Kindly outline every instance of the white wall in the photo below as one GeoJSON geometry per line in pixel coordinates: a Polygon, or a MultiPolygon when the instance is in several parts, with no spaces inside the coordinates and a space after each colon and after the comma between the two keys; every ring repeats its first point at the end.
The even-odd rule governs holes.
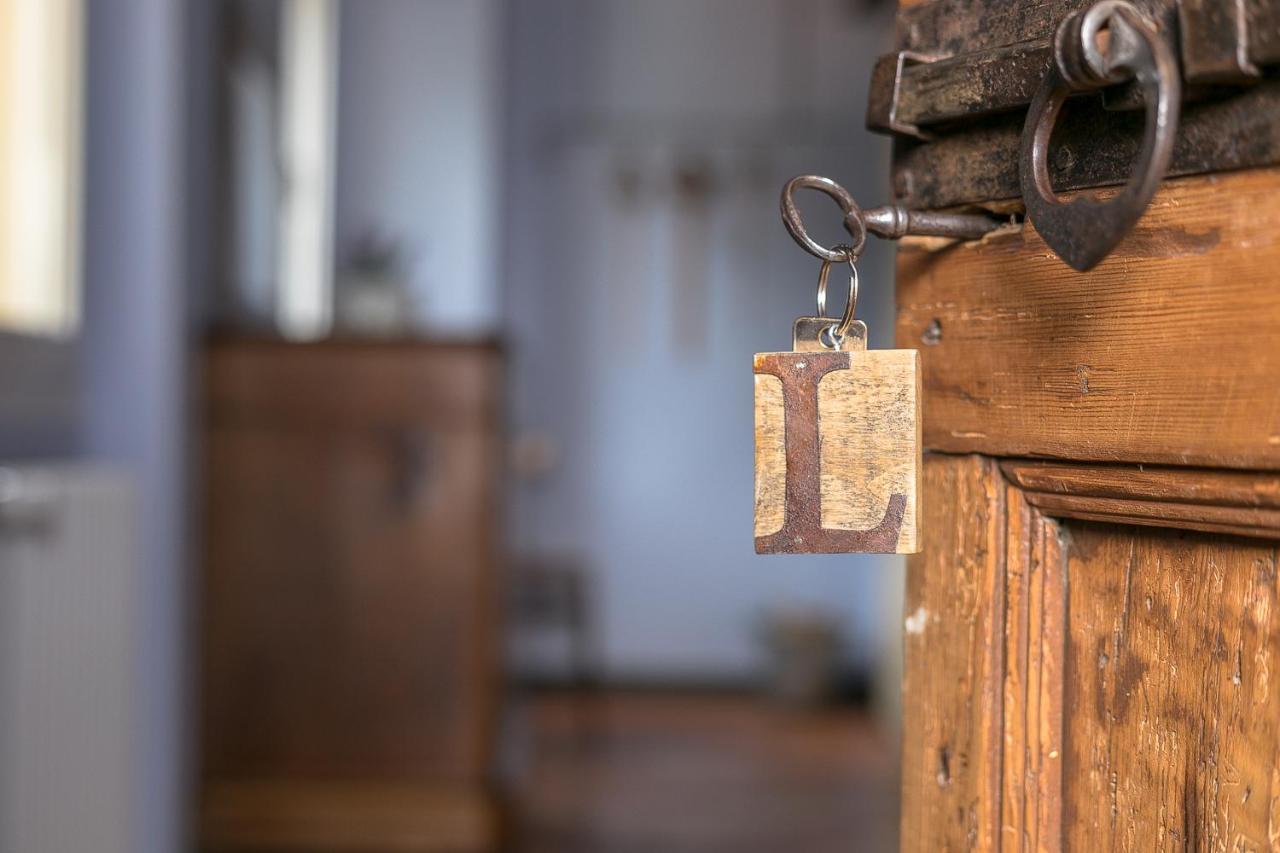
{"type": "MultiPolygon", "coordinates": [[[[507,119],[507,321],[513,357],[514,418],[518,429],[550,435],[562,450],[561,465],[547,479],[518,487],[512,504],[513,544],[518,551],[581,553],[598,572],[608,672],[621,677],[742,677],[759,664],[752,629],[762,610],[778,605],[821,606],[837,613],[848,629],[850,658],[869,667],[892,646],[900,616],[901,560],[873,556],[756,557],[752,537],[752,353],[788,347],[791,319],[811,312],[818,262],[794,246],[777,217],[777,193],[787,176],[810,171],[831,175],[869,205],[887,200],[888,145],[861,128],[869,67],[889,45],[892,5],[872,17],[854,17],[855,4],[833,0],[511,0],[508,30],[507,119]],[[673,192],[671,177],[681,161],[708,160],[720,186],[701,209],[673,192]],[[643,187],[634,199],[619,190],[619,175],[639,173],[643,187]]],[[[862,264],[862,317],[870,322],[873,346],[892,342],[890,249],[872,244],[862,264]]],[[[823,239],[839,237],[834,207],[806,204],[823,239]]]]}
{"type": "Polygon", "coordinates": [[[499,263],[502,239],[494,207],[498,183],[498,84],[501,66],[497,4],[492,0],[347,0],[342,4],[339,67],[339,123],[335,251],[339,270],[352,244],[371,229],[402,242],[408,257],[408,277],[416,303],[415,320],[420,329],[457,334],[493,331],[500,319],[499,263]]]}

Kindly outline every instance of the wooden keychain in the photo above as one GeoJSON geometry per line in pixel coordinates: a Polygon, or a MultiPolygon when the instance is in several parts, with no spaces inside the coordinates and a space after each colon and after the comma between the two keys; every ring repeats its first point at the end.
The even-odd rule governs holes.
{"type": "Polygon", "coordinates": [[[754,358],[755,406],[755,545],[757,553],[916,553],[919,549],[918,523],[921,463],[920,362],[917,350],[867,350],[867,328],[855,315],[858,286],[856,262],[865,244],[866,226],[859,209],[844,188],[823,176],[801,176],[790,180],[782,192],[782,217],[794,239],[822,260],[817,289],[817,315],[794,320],[792,352],[757,353],[754,358]],[[829,249],[810,239],[791,196],[801,186],[817,189],[833,197],[842,207],[853,244],[829,249]],[[826,317],[826,293],[831,267],[846,263],[850,270],[849,297],[842,317],[826,317]]]}

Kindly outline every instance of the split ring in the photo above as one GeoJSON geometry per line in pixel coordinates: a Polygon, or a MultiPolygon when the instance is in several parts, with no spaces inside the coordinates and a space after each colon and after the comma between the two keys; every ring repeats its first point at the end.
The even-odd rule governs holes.
{"type": "Polygon", "coordinates": [[[843,315],[838,321],[834,318],[826,318],[826,297],[830,270],[833,264],[839,261],[824,259],[820,268],[817,292],[817,317],[832,320],[830,336],[838,346],[854,322],[859,284],[859,277],[851,247],[839,245],[833,248],[833,252],[850,266],[850,276],[848,297],[843,315]]]}

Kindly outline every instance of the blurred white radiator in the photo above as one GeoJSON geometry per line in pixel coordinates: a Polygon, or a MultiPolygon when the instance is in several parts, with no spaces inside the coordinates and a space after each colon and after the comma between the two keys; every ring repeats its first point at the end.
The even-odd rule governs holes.
{"type": "Polygon", "coordinates": [[[131,853],[131,793],[136,783],[130,738],[131,686],[136,678],[132,617],[135,559],[133,496],[125,476],[95,468],[0,468],[0,853],[131,853]]]}

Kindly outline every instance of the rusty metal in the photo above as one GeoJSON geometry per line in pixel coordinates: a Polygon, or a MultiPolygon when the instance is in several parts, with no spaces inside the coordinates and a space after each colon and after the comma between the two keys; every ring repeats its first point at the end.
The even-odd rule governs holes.
{"type": "Polygon", "coordinates": [[[792,178],[785,184],[781,194],[780,207],[783,222],[797,244],[824,262],[824,274],[831,263],[852,262],[860,256],[868,232],[887,239],[899,239],[906,236],[931,236],[965,240],[978,239],[1004,225],[1006,221],[981,213],[949,213],[911,210],[898,203],[865,210],[859,207],[847,190],[832,179],[814,175],[803,175],[792,178]],[[815,189],[834,199],[842,210],[844,227],[856,239],[853,244],[828,248],[816,242],[808,233],[794,199],[795,191],[801,188],[815,189]]]}
{"type": "MultiPolygon", "coordinates": [[[[1020,198],[1019,156],[1025,114],[1007,113],[966,124],[962,130],[937,136],[926,144],[901,138],[895,145],[892,173],[896,199],[910,208],[938,208],[1020,198]]],[[[1174,177],[1280,164],[1280,80],[1264,82],[1224,98],[1184,105],[1167,175],[1174,177]]],[[[1059,192],[1121,184],[1128,179],[1140,143],[1145,119],[1141,113],[1105,111],[1099,97],[1082,96],[1069,99],[1062,110],[1047,164],[1053,185],[1059,192]]]]}
{"type": "Polygon", "coordinates": [[[841,185],[829,178],[815,175],[800,175],[792,178],[785,184],[781,194],[780,207],[783,222],[793,239],[807,251],[826,262],[838,263],[854,260],[860,255],[865,244],[866,230],[861,217],[861,211],[849,192],[841,185]],[[824,247],[809,236],[794,200],[795,191],[802,188],[814,189],[835,200],[843,213],[843,225],[853,239],[852,244],[831,249],[824,247]]]}
{"type": "Polygon", "coordinates": [[[920,52],[902,51],[879,58],[873,69],[866,116],[866,126],[873,131],[909,136],[926,140],[933,137],[932,126],[962,118],[970,119],[1026,106],[1032,99],[1051,61],[1051,46],[1046,42],[1022,44],[926,62],[920,52]]]}
{"type": "Polygon", "coordinates": [[[1248,36],[1250,25],[1248,11],[1243,2],[1225,2],[1221,0],[1182,0],[1178,5],[1179,31],[1181,35],[1181,59],[1183,78],[1186,83],[1233,83],[1255,79],[1261,76],[1261,71],[1250,55],[1248,36]]]}
{"type": "MultiPolygon", "coordinates": [[[[869,122],[880,130],[890,110],[898,122],[916,132],[896,135],[893,169],[894,198],[909,208],[936,208],[1018,198],[1021,191],[1018,160],[1026,106],[1048,69],[1053,33],[1064,17],[1090,6],[1089,0],[936,0],[904,7],[898,15],[898,50],[936,61],[903,63],[901,79],[896,79],[897,53],[886,56],[870,97],[869,122]]],[[[1280,80],[1267,67],[1280,65],[1280,0],[1133,0],[1133,5],[1153,21],[1166,41],[1177,46],[1184,82],[1182,115],[1166,174],[1176,176],[1280,164],[1280,80]]],[[[1129,82],[1070,98],[1063,108],[1046,165],[1054,188],[1061,191],[1126,183],[1145,127],[1141,86],[1129,82]]]]}
{"type": "Polygon", "coordinates": [[[776,376],[782,384],[786,457],[784,524],[776,533],[755,537],[755,549],[758,554],[794,553],[801,544],[806,551],[835,553],[864,552],[893,553],[897,548],[906,508],[906,494],[892,493],[883,519],[871,530],[854,530],[824,528],[821,523],[821,493],[818,391],[821,378],[831,372],[850,368],[852,354],[848,351],[831,352],[773,353],[755,355],[754,374],[776,376]]]}
{"type": "MultiPolygon", "coordinates": [[[[908,102],[904,107],[904,85],[909,69],[917,69],[925,74],[947,63],[939,63],[933,58],[923,54],[905,50],[879,58],[873,67],[866,114],[866,123],[869,128],[882,132],[927,139],[928,135],[921,129],[920,124],[928,121],[932,117],[926,112],[923,116],[911,112],[915,102],[908,102]]],[[[907,93],[914,93],[918,87],[918,81],[913,79],[907,87],[907,93]]]]}
{"type": "Polygon", "coordinates": [[[1054,60],[1027,114],[1020,159],[1021,190],[1029,219],[1046,243],[1073,268],[1084,271],[1101,261],[1141,217],[1165,174],[1172,153],[1181,99],[1181,81],[1171,48],[1155,30],[1155,25],[1124,0],[1102,0],[1086,11],[1074,13],[1064,21],[1055,34],[1054,60]],[[1073,93],[1095,90],[1116,83],[1130,75],[1141,85],[1147,107],[1143,139],[1132,177],[1118,195],[1105,201],[1085,195],[1062,202],[1054,191],[1047,166],[1051,135],[1063,102],[1073,93]],[[1104,52],[1100,49],[1098,35],[1105,31],[1110,35],[1104,52]]]}
{"type": "Polygon", "coordinates": [[[909,236],[928,236],[967,240],[979,239],[1006,224],[1008,220],[997,218],[985,213],[960,213],[913,210],[900,203],[862,210],[862,218],[867,231],[883,238],[894,240],[909,236]]]}
{"type": "MultiPolygon", "coordinates": [[[[1033,98],[1053,56],[1053,34],[1059,22],[1090,7],[1090,0],[1045,0],[1035,3],[1010,4],[1007,0],[940,0],[903,9],[899,16],[899,49],[877,60],[866,112],[869,129],[927,140],[948,129],[934,127],[1026,107],[1033,98]]],[[[1257,82],[1266,66],[1280,64],[1280,0],[1132,0],[1135,8],[1151,21],[1168,42],[1178,46],[1181,70],[1189,98],[1198,99],[1219,94],[1202,84],[1239,85],[1257,82]]],[[[1128,86],[1105,92],[1107,107],[1114,109],[1140,109],[1143,105],[1137,87],[1128,86]]]]}

